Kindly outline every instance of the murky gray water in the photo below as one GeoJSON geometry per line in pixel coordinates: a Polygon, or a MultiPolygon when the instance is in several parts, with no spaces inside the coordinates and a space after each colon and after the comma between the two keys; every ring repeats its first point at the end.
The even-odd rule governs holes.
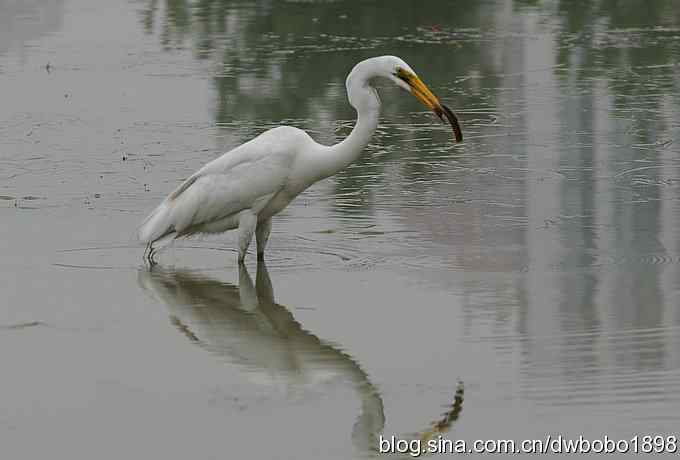
{"type": "Polygon", "coordinates": [[[680,423],[680,158],[680,11],[674,1],[508,1],[412,2],[156,1],[26,0],[0,2],[0,420],[3,459],[166,458],[343,459],[373,455],[377,435],[442,436],[452,439],[525,439],[553,435],[626,438],[638,434],[677,434],[680,423]],[[312,187],[275,221],[267,266],[238,273],[232,235],[184,242],[160,256],[161,268],[151,273],[141,267],[141,249],[132,241],[136,226],[151,208],[185,177],[214,156],[281,122],[306,129],[321,142],[336,142],[348,133],[355,117],[343,91],[346,72],[361,58],[388,53],[402,56],[460,116],[467,142],[453,147],[451,133],[404,93],[384,87],[382,125],[362,159],[340,175],[312,187]]]}

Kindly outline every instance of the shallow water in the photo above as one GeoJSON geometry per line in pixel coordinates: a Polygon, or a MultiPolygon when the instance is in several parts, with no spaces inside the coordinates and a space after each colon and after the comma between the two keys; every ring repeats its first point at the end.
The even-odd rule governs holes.
{"type": "Polygon", "coordinates": [[[680,224],[680,17],[672,0],[640,2],[492,1],[441,2],[317,2],[32,0],[0,3],[0,290],[0,364],[0,441],[7,458],[183,458],[342,459],[374,456],[377,436],[443,436],[449,439],[533,439],[552,435],[625,438],[638,434],[677,434],[680,423],[680,224]],[[136,226],[161,198],[206,161],[280,122],[306,128],[319,142],[336,142],[350,131],[354,114],[345,99],[344,78],[355,61],[387,52],[403,57],[460,117],[466,142],[454,147],[450,133],[411,98],[391,88],[381,88],[384,118],[364,156],[344,172],[309,189],[275,220],[266,266],[238,273],[232,235],[186,241],[160,255],[160,268],[147,272],[133,238],[136,226]]]}

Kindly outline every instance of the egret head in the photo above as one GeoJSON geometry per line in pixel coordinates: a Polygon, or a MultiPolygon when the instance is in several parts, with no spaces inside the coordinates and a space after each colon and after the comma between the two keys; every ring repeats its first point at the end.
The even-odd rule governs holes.
{"type": "Polygon", "coordinates": [[[445,116],[452,128],[457,142],[462,142],[462,132],[456,116],[447,106],[441,103],[438,99],[420,79],[407,63],[395,56],[384,56],[385,69],[385,76],[392,81],[398,86],[414,95],[420,102],[435,113],[443,122],[445,116]]]}
{"type": "Polygon", "coordinates": [[[462,142],[462,133],[456,116],[449,108],[440,102],[420,79],[410,66],[401,59],[395,56],[382,56],[367,59],[356,64],[348,76],[346,83],[350,104],[356,108],[368,105],[372,109],[379,108],[379,101],[374,89],[373,93],[376,97],[366,99],[366,89],[371,87],[370,82],[377,78],[390,80],[399,87],[411,93],[423,104],[432,111],[444,122],[444,117],[449,122],[453,129],[456,141],[462,142]]]}

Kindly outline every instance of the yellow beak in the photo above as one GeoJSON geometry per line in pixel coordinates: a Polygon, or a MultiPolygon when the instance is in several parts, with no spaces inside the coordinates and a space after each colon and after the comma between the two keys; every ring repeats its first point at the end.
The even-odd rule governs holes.
{"type": "Polygon", "coordinates": [[[452,127],[456,141],[460,143],[463,139],[462,132],[456,115],[446,106],[440,103],[438,99],[420,79],[415,74],[402,70],[396,75],[410,86],[412,94],[424,105],[431,110],[444,122],[444,115],[452,127]]]}

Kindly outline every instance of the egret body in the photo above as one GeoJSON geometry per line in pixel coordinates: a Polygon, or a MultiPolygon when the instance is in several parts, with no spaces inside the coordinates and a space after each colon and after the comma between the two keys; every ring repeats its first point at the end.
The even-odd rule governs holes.
{"type": "Polygon", "coordinates": [[[357,112],[357,121],[351,133],[340,143],[330,146],[317,143],[305,131],[289,126],[280,126],[265,132],[208,163],[188,178],[168,196],[145,220],[139,228],[139,239],[147,245],[146,258],[150,264],[154,264],[154,253],[158,247],[177,238],[203,233],[209,234],[238,229],[238,261],[242,264],[254,233],[256,235],[258,259],[263,258],[270,232],[272,216],[284,209],[297,195],[316,182],[335,174],[356,160],[371,138],[378,124],[380,107],[380,99],[372,83],[375,79],[382,78],[389,80],[413,95],[442,119],[446,116],[453,129],[457,142],[463,140],[456,116],[433,95],[412,69],[400,58],[393,56],[380,56],[359,62],[352,70],[345,81],[349,102],[357,112]]]}

